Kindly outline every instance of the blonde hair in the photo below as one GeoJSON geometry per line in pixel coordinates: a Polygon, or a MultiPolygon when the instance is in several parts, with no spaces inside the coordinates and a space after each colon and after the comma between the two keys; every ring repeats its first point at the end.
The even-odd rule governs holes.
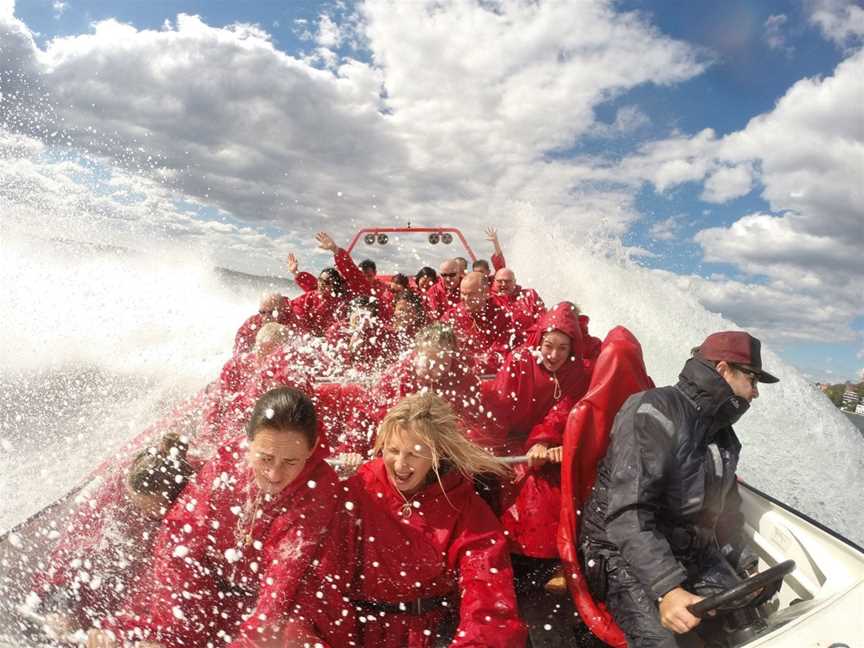
{"type": "Polygon", "coordinates": [[[438,322],[425,327],[416,334],[414,341],[414,345],[415,349],[427,347],[446,348],[457,350],[458,346],[457,337],[452,327],[442,323],[438,322]]]}
{"type": "Polygon", "coordinates": [[[473,443],[464,436],[460,419],[448,402],[433,392],[424,392],[406,396],[386,414],[379,426],[374,448],[376,452],[381,452],[393,435],[402,430],[413,432],[429,447],[432,455],[432,468],[440,484],[439,468],[443,460],[447,461],[466,478],[471,479],[478,474],[488,474],[504,477],[510,473],[509,467],[496,457],[473,443]]]}
{"type": "Polygon", "coordinates": [[[273,342],[281,344],[289,340],[290,334],[290,330],[287,326],[274,322],[268,322],[262,326],[256,335],[255,342],[255,350],[260,351],[261,347],[269,343],[273,342]]]}

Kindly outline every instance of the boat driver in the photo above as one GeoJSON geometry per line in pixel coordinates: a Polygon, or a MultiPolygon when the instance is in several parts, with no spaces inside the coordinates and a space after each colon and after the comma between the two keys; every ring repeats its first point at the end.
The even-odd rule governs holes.
{"type": "Polygon", "coordinates": [[[653,389],[633,395],[625,402],[615,420],[607,453],[599,464],[596,484],[583,509],[580,549],[583,566],[593,597],[604,602],[628,639],[628,647],[676,647],[675,634],[686,634],[701,622],[687,610],[688,606],[732,586],[756,566],[756,556],[746,546],[735,471],[741,446],[732,427],[759,395],[758,383],[775,383],[779,380],[762,368],[760,341],[744,331],[727,331],[710,334],[686,362],[676,385],[653,389]]]}

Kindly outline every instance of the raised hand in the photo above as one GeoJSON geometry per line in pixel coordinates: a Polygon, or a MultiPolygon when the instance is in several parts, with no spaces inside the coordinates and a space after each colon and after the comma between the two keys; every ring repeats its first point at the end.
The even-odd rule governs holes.
{"type": "Polygon", "coordinates": [[[299,265],[296,257],[293,253],[289,253],[286,260],[286,264],[289,271],[292,275],[296,275],[299,270],[299,265]]]}
{"type": "Polygon", "coordinates": [[[315,236],[319,246],[319,248],[330,251],[335,253],[338,249],[338,247],[332,238],[325,232],[318,232],[315,236]]]}

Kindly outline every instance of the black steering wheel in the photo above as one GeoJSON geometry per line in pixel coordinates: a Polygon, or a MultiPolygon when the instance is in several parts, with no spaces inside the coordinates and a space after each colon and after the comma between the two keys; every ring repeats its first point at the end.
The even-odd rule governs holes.
{"type": "Polygon", "coordinates": [[[762,589],[766,590],[757,597],[762,602],[772,597],[781,587],[783,578],[795,569],[795,560],[787,560],[764,571],[747,578],[731,588],[690,605],[687,609],[696,617],[702,618],[712,611],[724,612],[754,604],[755,599],[751,600],[740,600],[762,589]]]}

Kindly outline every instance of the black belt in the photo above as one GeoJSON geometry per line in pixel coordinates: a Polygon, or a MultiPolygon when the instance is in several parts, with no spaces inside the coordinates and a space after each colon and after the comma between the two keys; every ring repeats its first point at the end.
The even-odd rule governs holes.
{"type": "Polygon", "coordinates": [[[357,600],[353,600],[352,603],[359,608],[362,608],[368,611],[379,612],[387,614],[408,614],[420,616],[426,613],[450,606],[450,599],[446,596],[422,598],[409,601],[394,603],[379,601],[357,600]]]}

